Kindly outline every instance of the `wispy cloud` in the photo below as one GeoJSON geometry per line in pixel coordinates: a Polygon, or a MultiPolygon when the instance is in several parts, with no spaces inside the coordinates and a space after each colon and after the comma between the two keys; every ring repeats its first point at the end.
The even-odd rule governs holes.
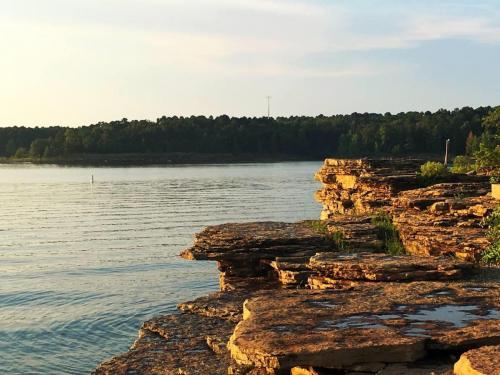
{"type": "Polygon", "coordinates": [[[320,14],[324,12],[325,6],[323,5],[315,4],[313,0],[308,2],[304,1],[290,0],[289,1],[285,0],[196,0],[200,3],[209,4],[214,7],[220,6],[221,7],[235,7],[259,11],[286,15],[286,14],[307,16],[320,14]]]}
{"type": "MultiPolygon", "coordinates": [[[[4,88],[0,98],[9,103],[18,100],[21,104],[24,91],[56,93],[56,88],[68,90],[73,87],[83,93],[113,91],[113,87],[126,87],[130,92],[119,94],[133,97],[132,83],[144,90],[145,77],[150,77],[149,85],[161,91],[164,87],[197,91],[201,87],[217,90],[219,81],[264,86],[269,92],[280,87],[266,88],[273,79],[292,82],[318,81],[318,92],[329,82],[349,82],[366,81],[361,89],[367,89],[369,80],[381,79],[377,84],[403,77],[412,78],[412,71],[422,61],[400,60],[394,56],[421,50],[433,43],[444,45],[450,41],[469,46],[495,46],[500,44],[500,6],[496,0],[454,0],[437,2],[433,0],[355,0],[343,1],[307,0],[70,0],[0,0],[0,49],[4,52],[0,64],[0,80],[4,88]]],[[[136,98],[134,102],[140,103],[143,98],[136,98]]]]}

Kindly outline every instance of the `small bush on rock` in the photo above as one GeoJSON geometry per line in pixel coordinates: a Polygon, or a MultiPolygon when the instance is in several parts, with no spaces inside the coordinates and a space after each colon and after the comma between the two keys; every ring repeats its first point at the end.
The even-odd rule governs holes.
{"type": "Polygon", "coordinates": [[[372,224],[378,229],[377,237],[383,241],[383,247],[385,252],[392,255],[402,255],[406,253],[403,245],[399,237],[399,233],[394,225],[390,216],[385,212],[381,211],[375,215],[372,219],[372,224]]]}
{"type": "Polygon", "coordinates": [[[445,177],[449,175],[450,174],[446,166],[442,163],[429,161],[424,164],[420,167],[420,174],[423,178],[430,179],[436,179],[445,177]]]}
{"type": "Polygon", "coordinates": [[[320,234],[324,234],[327,239],[332,243],[335,248],[341,251],[347,250],[347,248],[343,233],[338,231],[330,232],[327,225],[324,221],[318,220],[312,220],[308,222],[312,228],[320,234]]]}
{"type": "Polygon", "coordinates": [[[481,260],[485,263],[490,264],[500,264],[500,205],[497,205],[491,215],[483,220],[482,225],[488,228],[488,236],[492,242],[490,246],[483,252],[481,260]]]}

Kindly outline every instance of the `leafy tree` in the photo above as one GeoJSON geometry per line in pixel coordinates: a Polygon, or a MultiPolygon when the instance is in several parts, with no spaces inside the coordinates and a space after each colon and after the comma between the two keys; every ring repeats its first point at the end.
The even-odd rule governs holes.
{"type": "Polygon", "coordinates": [[[41,157],[44,153],[46,148],[50,146],[50,141],[47,139],[35,139],[31,144],[30,148],[30,152],[29,152],[32,157],[41,157]]]}
{"type": "Polygon", "coordinates": [[[29,155],[29,153],[25,148],[21,147],[16,151],[15,156],[15,158],[27,158],[29,155]]]}
{"type": "Polygon", "coordinates": [[[483,125],[486,130],[491,133],[498,134],[500,133],[500,106],[499,106],[494,109],[486,116],[484,117],[483,121],[483,125]]]}
{"type": "Polygon", "coordinates": [[[125,119],[75,128],[56,127],[44,128],[30,128],[20,127],[0,128],[0,156],[13,156],[19,148],[29,149],[33,157],[46,156],[64,157],[77,154],[149,153],[254,154],[280,157],[284,155],[293,157],[319,159],[330,156],[400,156],[416,154],[441,154],[446,139],[452,139],[452,152],[473,154],[481,149],[480,144],[485,144],[481,160],[491,160],[491,155],[483,155],[485,148],[492,150],[490,139],[498,134],[497,108],[485,107],[473,108],[466,107],[452,111],[442,110],[435,112],[412,112],[393,114],[356,113],[345,115],[309,117],[299,116],[268,118],[231,117],[224,115],[216,117],[193,116],[189,117],[162,117],[154,121],[125,119]],[[44,146],[42,140],[49,140],[44,146]]]}
{"type": "Polygon", "coordinates": [[[473,153],[479,149],[479,141],[478,136],[477,138],[471,130],[468,135],[466,141],[465,154],[470,156],[474,154],[473,153]]]}

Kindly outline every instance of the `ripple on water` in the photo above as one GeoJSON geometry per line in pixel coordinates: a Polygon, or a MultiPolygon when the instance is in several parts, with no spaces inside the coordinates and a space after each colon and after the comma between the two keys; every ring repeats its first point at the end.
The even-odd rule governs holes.
{"type": "Polygon", "coordinates": [[[80,374],[89,372],[101,361],[127,349],[134,340],[141,322],[155,315],[175,312],[177,304],[217,289],[218,281],[215,263],[187,262],[178,258],[178,253],[192,242],[194,232],[207,225],[230,221],[281,220],[289,221],[318,217],[320,208],[312,198],[317,186],[312,176],[322,163],[312,163],[293,163],[135,168],[63,168],[43,166],[39,167],[1,167],[0,194],[0,273],[2,277],[0,288],[0,372],[12,374],[80,374]],[[88,182],[92,173],[96,182],[92,187],[88,182]]]}

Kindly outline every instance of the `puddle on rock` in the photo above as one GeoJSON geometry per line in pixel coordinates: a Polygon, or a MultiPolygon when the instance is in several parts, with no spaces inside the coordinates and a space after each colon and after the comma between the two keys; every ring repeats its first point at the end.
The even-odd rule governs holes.
{"type": "Polygon", "coordinates": [[[354,328],[362,328],[383,329],[388,327],[384,325],[379,323],[377,320],[364,315],[355,315],[351,316],[345,317],[335,321],[327,320],[322,322],[314,329],[322,331],[335,329],[354,328]]]}
{"type": "Polygon", "coordinates": [[[292,327],[285,325],[276,325],[269,328],[271,329],[269,330],[280,333],[289,332],[293,331],[294,327],[292,327]]]}
{"type": "Polygon", "coordinates": [[[454,291],[449,289],[443,289],[439,290],[436,290],[424,295],[424,297],[431,298],[433,297],[444,296],[454,295],[454,291]]]}
{"type": "Polygon", "coordinates": [[[496,309],[488,310],[487,314],[480,314],[480,307],[475,305],[444,305],[435,307],[418,309],[415,313],[405,313],[403,318],[414,321],[431,321],[448,323],[457,328],[466,327],[469,321],[485,319],[496,319],[500,316],[500,312],[496,309]]]}
{"type": "Polygon", "coordinates": [[[382,314],[380,315],[375,315],[377,318],[385,320],[398,319],[402,318],[402,316],[401,315],[389,314],[382,314]]]}
{"type": "Polygon", "coordinates": [[[340,305],[330,302],[332,301],[326,300],[307,300],[306,302],[315,307],[332,308],[338,307],[340,305]]]}
{"type": "Polygon", "coordinates": [[[405,330],[405,334],[408,336],[423,337],[429,337],[431,336],[427,334],[427,330],[424,328],[412,327],[410,328],[405,330]]]}
{"type": "Polygon", "coordinates": [[[476,286],[478,287],[472,286],[468,287],[465,287],[464,289],[469,291],[482,292],[488,290],[488,288],[484,287],[476,286]]]}
{"type": "Polygon", "coordinates": [[[357,254],[340,254],[342,255],[337,255],[337,258],[340,259],[344,260],[347,259],[358,259],[359,257],[359,255],[357,254]]]}

